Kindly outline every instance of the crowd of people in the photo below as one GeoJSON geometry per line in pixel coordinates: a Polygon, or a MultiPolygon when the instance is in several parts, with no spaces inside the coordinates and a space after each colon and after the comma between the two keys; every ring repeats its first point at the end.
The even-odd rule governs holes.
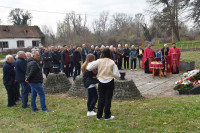
{"type": "Polygon", "coordinates": [[[74,81],[78,75],[80,75],[82,69],[83,75],[83,81],[86,88],[88,88],[88,100],[87,105],[88,109],[87,116],[92,116],[97,115],[97,120],[101,120],[104,111],[106,121],[114,118],[111,114],[110,110],[111,106],[111,101],[113,93],[114,87],[114,78],[120,78],[119,70],[121,70],[123,64],[125,69],[129,69],[129,64],[131,70],[136,70],[137,64],[138,61],[138,67],[144,69],[145,73],[150,73],[151,69],[149,65],[154,59],[168,65],[170,64],[169,70],[173,73],[178,73],[178,69],[180,56],[180,51],[174,42],[172,48],[169,49],[167,44],[164,45],[164,48],[156,50],[158,52],[154,52],[149,43],[144,51],[140,45],[137,49],[133,44],[129,50],[128,44],[125,44],[124,50],[121,45],[122,44],[118,44],[116,49],[114,46],[105,46],[103,45],[100,47],[92,45],[90,50],[88,50],[85,44],[82,44],[82,48],[75,45],[71,46],[63,45],[65,46],[52,46],[37,48],[33,48],[31,53],[29,52],[19,51],[15,57],[11,55],[6,55],[6,61],[3,67],[3,82],[7,91],[8,97],[8,107],[15,106],[17,101],[21,98],[22,102],[22,108],[28,108],[28,97],[31,92],[31,107],[32,111],[38,111],[35,101],[38,94],[40,98],[40,103],[42,111],[49,111],[46,105],[45,100],[45,94],[44,89],[42,85],[43,81],[43,72],[47,78],[49,73],[56,72],[62,72],[66,74],[66,77],[73,77],[74,81]],[[98,110],[97,114],[94,110],[98,99],[98,110]],[[98,83],[98,96],[97,94],[96,84],[98,83]],[[21,86],[21,96],[20,93],[20,84],[21,86]],[[81,68],[82,62],[83,64],[81,68]]]}

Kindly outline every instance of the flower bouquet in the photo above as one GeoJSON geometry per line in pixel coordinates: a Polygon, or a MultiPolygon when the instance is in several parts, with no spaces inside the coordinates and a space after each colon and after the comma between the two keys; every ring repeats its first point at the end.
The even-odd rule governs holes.
{"type": "Polygon", "coordinates": [[[194,70],[183,74],[183,76],[180,81],[175,82],[176,86],[175,85],[174,90],[180,91],[179,92],[179,94],[200,94],[200,70],[194,70]]]}

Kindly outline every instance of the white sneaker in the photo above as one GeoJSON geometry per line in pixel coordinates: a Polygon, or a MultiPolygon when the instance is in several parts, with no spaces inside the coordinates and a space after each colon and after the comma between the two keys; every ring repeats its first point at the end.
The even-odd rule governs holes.
{"type": "Polygon", "coordinates": [[[94,111],[88,111],[87,114],[87,116],[96,116],[97,112],[96,114],[94,111]]]}
{"type": "Polygon", "coordinates": [[[131,71],[133,70],[132,68],[131,71]]]}
{"type": "Polygon", "coordinates": [[[104,120],[111,120],[115,118],[115,116],[111,116],[110,118],[104,120]]]}
{"type": "Polygon", "coordinates": [[[98,121],[101,119],[97,118],[98,121]]]}
{"type": "Polygon", "coordinates": [[[136,68],[135,71],[137,70],[136,68]]]}

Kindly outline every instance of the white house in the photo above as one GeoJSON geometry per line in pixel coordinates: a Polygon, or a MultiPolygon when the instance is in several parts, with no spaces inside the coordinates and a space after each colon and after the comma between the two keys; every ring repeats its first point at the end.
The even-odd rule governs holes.
{"type": "Polygon", "coordinates": [[[0,49],[8,49],[25,48],[38,46],[42,46],[40,45],[43,44],[44,40],[44,34],[43,34],[38,26],[14,26],[0,25],[0,49]]]}

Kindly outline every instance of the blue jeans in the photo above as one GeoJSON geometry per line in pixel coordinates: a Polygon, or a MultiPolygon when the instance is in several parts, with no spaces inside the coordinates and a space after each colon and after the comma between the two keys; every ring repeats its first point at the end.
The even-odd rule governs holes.
{"type": "Polygon", "coordinates": [[[61,62],[60,65],[60,71],[63,72],[63,66],[61,62]]]}
{"type": "Polygon", "coordinates": [[[43,111],[47,110],[47,108],[45,102],[45,94],[44,89],[42,85],[42,83],[29,83],[29,84],[31,87],[31,108],[32,110],[36,110],[37,109],[35,101],[36,101],[37,93],[39,94],[40,100],[40,104],[43,111]]]}
{"type": "Polygon", "coordinates": [[[143,58],[142,57],[138,57],[139,67],[140,68],[141,68],[141,64],[140,61],[141,63],[143,58]]]}
{"type": "Polygon", "coordinates": [[[95,105],[96,104],[98,99],[98,95],[97,92],[96,87],[92,87],[94,88],[88,88],[88,98],[87,105],[88,111],[92,111],[94,109],[95,105]]]}
{"type": "Polygon", "coordinates": [[[21,83],[22,90],[21,91],[22,103],[22,107],[25,108],[27,107],[28,100],[29,90],[29,84],[25,82],[21,83]]]}
{"type": "Polygon", "coordinates": [[[43,65],[41,64],[40,63],[40,69],[42,73],[42,71],[43,65]]]}
{"type": "Polygon", "coordinates": [[[131,69],[133,69],[133,61],[134,63],[134,69],[136,69],[136,65],[137,59],[131,59],[131,69]]]}

